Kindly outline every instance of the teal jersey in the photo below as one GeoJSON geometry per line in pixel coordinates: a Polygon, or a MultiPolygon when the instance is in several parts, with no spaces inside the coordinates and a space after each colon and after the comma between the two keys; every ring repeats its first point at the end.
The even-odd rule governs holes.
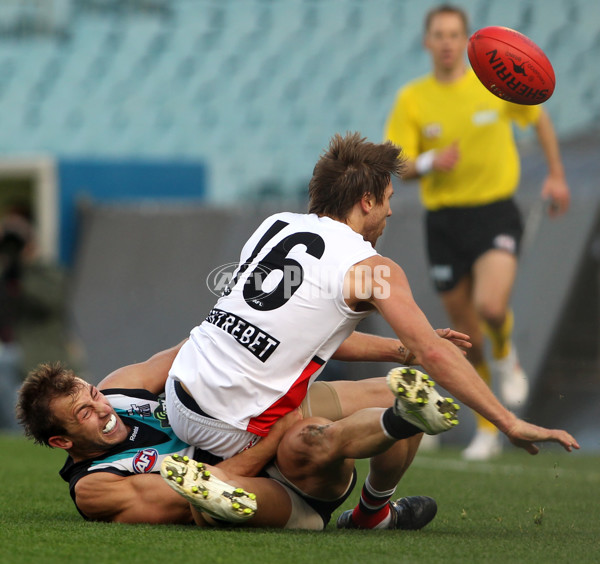
{"type": "Polygon", "coordinates": [[[110,402],[117,414],[130,429],[127,439],[109,450],[101,456],[75,463],[69,455],[59,475],[69,484],[70,494],[76,506],[75,485],[82,477],[97,472],[107,472],[123,476],[146,473],[158,473],[163,459],[169,455],[177,454],[215,465],[221,459],[188,445],[176,437],[169,423],[162,398],[142,389],[110,389],[101,391],[110,402]]]}

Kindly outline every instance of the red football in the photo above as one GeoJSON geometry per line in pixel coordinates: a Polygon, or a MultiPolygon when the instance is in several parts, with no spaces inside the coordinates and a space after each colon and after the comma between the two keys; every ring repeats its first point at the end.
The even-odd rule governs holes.
{"type": "Polygon", "coordinates": [[[526,36],[512,29],[499,26],[489,26],[476,31],[469,39],[467,52],[469,60],[475,73],[486,88],[495,95],[510,102],[527,105],[537,105],[549,99],[555,89],[555,75],[552,65],[542,49],[526,36]]]}

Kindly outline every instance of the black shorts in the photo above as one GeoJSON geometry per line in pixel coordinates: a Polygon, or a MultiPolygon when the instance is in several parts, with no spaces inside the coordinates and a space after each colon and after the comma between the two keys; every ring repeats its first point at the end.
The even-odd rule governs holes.
{"type": "Polygon", "coordinates": [[[509,199],[481,206],[470,207],[445,208],[435,211],[427,211],[426,218],[427,246],[431,278],[437,291],[443,292],[453,289],[460,279],[470,272],[475,260],[490,249],[501,249],[518,256],[523,230],[521,215],[513,199],[509,199]]]}

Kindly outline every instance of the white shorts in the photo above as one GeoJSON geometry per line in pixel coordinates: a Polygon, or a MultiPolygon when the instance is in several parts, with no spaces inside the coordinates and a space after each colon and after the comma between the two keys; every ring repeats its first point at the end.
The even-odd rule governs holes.
{"type": "Polygon", "coordinates": [[[356,482],[356,471],[355,469],[344,493],[337,500],[322,500],[308,495],[303,492],[287,479],[281,472],[276,463],[272,463],[265,468],[267,475],[272,479],[276,481],[283,487],[290,498],[292,507],[290,516],[284,528],[289,529],[323,530],[329,521],[333,512],[346,500],[352,491],[356,482]]]}
{"type": "Polygon", "coordinates": [[[281,473],[278,467],[273,463],[265,468],[266,473],[273,479],[277,481],[284,489],[290,498],[292,507],[290,516],[284,528],[289,529],[323,530],[325,525],[323,519],[316,510],[311,507],[303,497],[305,495],[295,488],[281,473]]]}
{"type": "Polygon", "coordinates": [[[222,421],[196,413],[184,405],[175,390],[175,383],[173,377],[168,377],[165,387],[166,405],[167,414],[171,427],[179,439],[189,444],[207,451],[222,458],[229,458],[242,451],[256,444],[262,438],[247,431],[238,429],[222,421]]]}

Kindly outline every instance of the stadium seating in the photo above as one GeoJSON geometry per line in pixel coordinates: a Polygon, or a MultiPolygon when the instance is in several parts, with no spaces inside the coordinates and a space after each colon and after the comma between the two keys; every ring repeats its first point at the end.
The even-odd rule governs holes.
{"type": "MultiPolygon", "coordinates": [[[[18,7],[31,9],[41,3],[14,0],[2,4],[0,25],[6,32],[0,38],[0,149],[4,154],[48,152],[61,156],[182,157],[206,161],[212,170],[210,194],[213,201],[228,201],[240,194],[259,194],[265,184],[277,184],[280,195],[293,194],[310,174],[314,160],[334,131],[358,130],[373,139],[380,139],[386,115],[399,85],[429,70],[428,58],[421,48],[423,14],[437,1],[381,0],[288,0],[284,1],[254,0],[54,0],[55,34],[25,26],[18,7]]],[[[509,25],[531,35],[551,56],[558,76],[556,94],[547,104],[561,135],[570,135],[600,122],[600,97],[597,93],[597,63],[600,47],[600,4],[594,0],[505,0],[464,0],[456,2],[470,11],[473,28],[494,24],[509,25]]]]}
{"type": "MultiPolygon", "coordinates": [[[[261,218],[281,204],[289,209],[305,209],[306,185],[316,159],[334,131],[357,130],[375,140],[381,139],[384,122],[399,85],[428,71],[429,59],[421,46],[423,15],[437,0],[0,0],[0,150],[4,156],[41,153],[74,159],[166,159],[203,161],[208,164],[209,196],[213,203],[236,203],[239,207],[132,207],[96,205],[85,209],[80,219],[85,226],[73,272],[73,311],[89,355],[90,372],[98,378],[118,365],[141,359],[182,337],[203,316],[214,298],[204,288],[208,271],[216,265],[236,260],[239,245],[261,218]],[[153,328],[142,340],[131,323],[153,328]],[[169,275],[155,277],[157,266],[169,275]],[[210,237],[211,245],[194,244],[210,237]]],[[[546,50],[556,69],[557,89],[546,105],[563,140],[600,125],[599,61],[600,57],[600,1],[589,0],[455,0],[470,12],[472,30],[487,25],[508,25],[530,35],[546,50]]],[[[534,260],[523,267],[514,296],[520,313],[517,337],[525,368],[551,382],[542,360],[562,334],[581,334],[579,324],[561,328],[561,311],[576,278],[580,253],[589,251],[584,239],[597,228],[587,221],[598,204],[596,183],[582,180],[598,178],[598,137],[563,147],[569,180],[578,200],[570,217],[554,230],[542,223],[534,260]],[[557,276],[553,257],[565,255],[557,276]]],[[[417,190],[407,186],[396,200],[395,221],[381,242],[382,250],[397,258],[406,269],[419,302],[436,325],[446,326],[443,310],[426,281],[424,255],[396,242],[420,237],[421,221],[417,190]]],[[[524,154],[522,194],[534,202],[543,161],[538,151],[533,159],[524,154]]],[[[589,364],[589,382],[597,383],[597,364],[589,364]]],[[[463,423],[457,436],[466,439],[472,428],[463,423]]],[[[589,294],[581,293],[583,306],[591,310],[589,294]]],[[[587,337],[596,339],[597,324],[587,337]]],[[[563,408],[551,412],[551,423],[563,408]]],[[[362,377],[360,366],[350,376],[362,377]]]]}

